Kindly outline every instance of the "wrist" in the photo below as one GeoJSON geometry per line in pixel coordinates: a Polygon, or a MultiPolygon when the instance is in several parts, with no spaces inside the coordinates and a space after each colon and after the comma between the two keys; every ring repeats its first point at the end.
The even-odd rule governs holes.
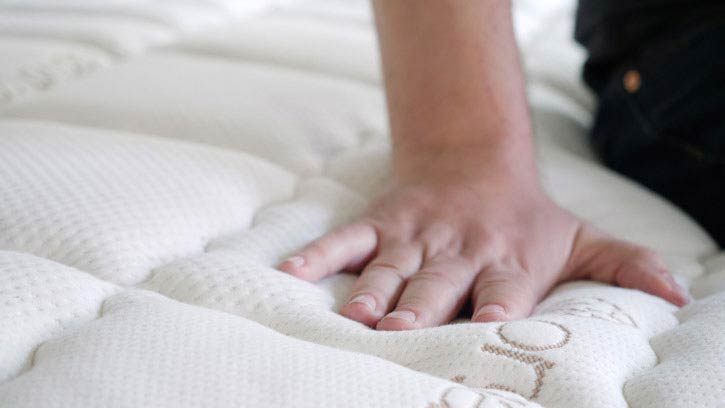
{"type": "Polygon", "coordinates": [[[442,184],[457,184],[475,187],[480,186],[486,188],[493,186],[521,187],[539,189],[538,174],[531,145],[518,146],[513,143],[503,147],[480,143],[478,144],[452,145],[448,144],[412,146],[410,147],[396,146],[393,151],[393,176],[395,182],[406,184],[431,183],[442,184]]]}

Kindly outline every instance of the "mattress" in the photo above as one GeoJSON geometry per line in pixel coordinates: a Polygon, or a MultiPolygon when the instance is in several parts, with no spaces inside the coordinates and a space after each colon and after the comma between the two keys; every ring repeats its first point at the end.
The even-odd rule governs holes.
{"type": "Polygon", "coordinates": [[[276,263],[330,229],[355,218],[386,181],[390,150],[375,38],[368,3],[358,0],[158,0],[72,0],[5,0],[0,3],[0,404],[4,407],[584,407],[725,407],[725,257],[702,229],[668,202],[603,168],[588,148],[585,136],[595,103],[577,78],[585,54],[571,41],[573,1],[515,1],[516,28],[526,67],[542,183],[556,202],[606,231],[659,250],[679,281],[688,287],[695,301],[683,309],[641,292],[589,282],[572,282],[556,288],[527,319],[505,323],[469,323],[463,316],[447,326],[403,332],[377,332],[337,314],[356,277],[343,272],[313,285],[273,269],[276,263]]]}

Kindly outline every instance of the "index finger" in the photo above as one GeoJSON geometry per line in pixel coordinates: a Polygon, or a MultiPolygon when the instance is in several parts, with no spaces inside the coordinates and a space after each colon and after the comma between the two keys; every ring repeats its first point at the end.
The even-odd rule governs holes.
{"type": "Polygon", "coordinates": [[[378,239],[375,228],[368,223],[358,222],[343,227],[327,234],[308,245],[295,255],[282,262],[277,268],[294,276],[310,281],[316,281],[345,269],[359,265],[372,256],[376,250],[378,239]]]}

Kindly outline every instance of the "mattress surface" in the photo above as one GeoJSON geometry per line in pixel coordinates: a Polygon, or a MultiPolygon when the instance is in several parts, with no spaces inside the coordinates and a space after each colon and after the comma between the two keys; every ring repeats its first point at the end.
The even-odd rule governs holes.
{"type": "Polygon", "coordinates": [[[578,79],[583,53],[571,40],[573,1],[518,0],[514,5],[517,33],[526,65],[542,182],[557,203],[614,235],[656,248],[695,300],[682,310],[646,293],[589,282],[572,282],[555,289],[526,320],[472,325],[462,318],[447,326],[404,332],[378,332],[337,314],[356,277],[344,272],[313,285],[275,270],[274,265],[313,239],[360,214],[370,198],[383,187],[388,173],[389,145],[375,39],[368,3],[360,0],[235,1],[231,0],[72,0],[4,0],[0,6],[0,407],[544,407],[725,407],[725,257],[700,227],[664,200],[603,168],[588,149],[585,135],[595,103],[578,79]]]}

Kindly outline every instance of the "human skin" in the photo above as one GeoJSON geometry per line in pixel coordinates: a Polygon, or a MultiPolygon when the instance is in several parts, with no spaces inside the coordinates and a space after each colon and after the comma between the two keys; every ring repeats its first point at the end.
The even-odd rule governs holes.
{"type": "Polygon", "coordinates": [[[687,293],[677,285],[656,252],[605,234],[553,203],[540,186],[533,152],[532,131],[518,51],[514,37],[510,0],[378,0],[373,3],[381,50],[393,151],[391,185],[360,219],[325,235],[279,265],[281,271],[312,282],[343,270],[362,271],[340,314],[379,330],[403,330],[437,326],[451,321],[469,299],[473,308],[473,322],[503,321],[527,317],[535,305],[558,283],[578,279],[589,279],[647,292],[679,305],[687,304],[687,293]]]}

